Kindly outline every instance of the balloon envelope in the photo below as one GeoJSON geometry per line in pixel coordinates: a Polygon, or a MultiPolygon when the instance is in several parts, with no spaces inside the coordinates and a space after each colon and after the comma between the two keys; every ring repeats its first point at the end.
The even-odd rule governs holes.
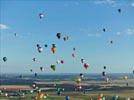
{"type": "Polygon", "coordinates": [[[43,50],[43,48],[42,47],[38,47],[38,51],[40,54],[43,50]]]}
{"type": "Polygon", "coordinates": [[[86,70],[89,66],[89,64],[85,63],[84,62],[84,67],[86,70]]]}
{"type": "Polygon", "coordinates": [[[61,37],[61,33],[57,33],[56,35],[59,40],[61,37]]]}
{"type": "Polygon", "coordinates": [[[50,66],[53,71],[57,70],[56,69],[56,65],[52,65],[50,66]]]}
{"type": "Polygon", "coordinates": [[[67,96],[66,95],[65,100],[70,100],[70,98],[71,97],[67,96]]]}
{"type": "Polygon", "coordinates": [[[3,57],[3,61],[6,62],[7,61],[7,57],[3,57]]]}
{"type": "Polygon", "coordinates": [[[53,54],[56,52],[56,47],[52,47],[51,50],[53,54]]]}

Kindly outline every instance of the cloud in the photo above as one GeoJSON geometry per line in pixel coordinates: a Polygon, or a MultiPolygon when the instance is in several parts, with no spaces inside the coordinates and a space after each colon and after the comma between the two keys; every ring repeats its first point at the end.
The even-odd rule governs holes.
{"type": "Polygon", "coordinates": [[[129,28],[121,32],[117,32],[116,35],[120,36],[123,35],[127,35],[131,36],[134,35],[134,28],[129,28]]]}
{"type": "Polygon", "coordinates": [[[98,4],[105,4],[114,5],[116,3],[115,0],[98,0],[93,3],[98,4]]]}
{"type": "Polygon", "coordinates": [[[127,29],[126,33],[129,35],[134,35],[134,29],[127,29]]]}
{"type": "Polygon", "coordinates": [[[0,30],[3,30],[8,29],[7,25],[1,24],[0,25],[0,30]]]}
{"type": "Polygon", "coordinates": [[[100,37],[102,35],[99,33],[91,32],[90,28],[81,28],[80,31],[83,35],[84,34],[89,37],[100,37]]]}

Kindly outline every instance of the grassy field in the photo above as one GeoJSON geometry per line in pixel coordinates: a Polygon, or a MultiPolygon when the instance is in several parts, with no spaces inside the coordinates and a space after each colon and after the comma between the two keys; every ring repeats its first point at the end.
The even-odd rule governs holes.
{"type": "MultiPolygon", "coordinates": [[[[47,99],[41,99],[44,100],[65,100],[65,96],[70,96],[70,100],[90,100],[92,98],[95,100],[97,100],[97,98],[99,94],[100,93],[102,92],[90,93],[85,93],[87,94],[80,93],[76,92],[78,93],[74,92],[71,93],[67,92],[64,93],[60,96],[56,95],[56,93],[54,92],[48,92],[49,96],[48,94],[47,99]]],[[[26,98],[14,97],[9,97],[11,98],[7,97],[2,97],[1,95],[0,100],[33,100],[32,97],[33,96],[37,95],[35,94],[37,93],[30,94],[30,93],[26,95],[26,98]]],[[[129,92],[125,92],[123,93],[116,93],[116,94],[117,96],[118,94],[119,98],[118,100],[127,100],[124,98],[129,97],[133,98],[133,100],[134,100],[134,92],[128,93],[129,92]]],[[[112,100],[112,97],[116,95],[115,94],[115,93],[105,92],[103,92],[106,99],[107,100],[112,100]]]]}

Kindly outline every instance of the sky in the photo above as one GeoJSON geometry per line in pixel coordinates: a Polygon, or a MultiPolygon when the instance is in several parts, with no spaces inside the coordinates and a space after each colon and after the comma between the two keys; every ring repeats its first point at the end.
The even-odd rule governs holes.
{"type": "Polygon", "coordinates": [[[3,73],[31,73],[29,69],[33,69],[33,72],[41,73],[82,73],[101,73],[103,70],[103,66],[107,66],[106,73],[131,73],[134,68],[134,12],[134,0],[71,0],[16,0],[0,0],[0,56],[0,71],[3,73]],[[56,35],[58,32],[62,33],[62,36],[69,36],[69,40],[65,41],[57,39],[56,35]],[[86,70],[83,66],[80,61],[81,58],[84,58],[89,65],[89,68],[86,70]],[[52,54],[51,49],[51,44],[56,44],[57,50],[55,54],[52,54]],[[43,53],[38,53],[37,49],[36,44],[40,44],[43,48],[43,53]],[[50,69],[51,64],[56,64],[56,67],[56,71],[55,72],[50,69]],[[64,64],[58,64],[57,66],[56,61],[58,60],[64,60],[64,64]],[[43,13],[45,16],[41,19],[39,18],[39,13],[43,13]],[[8,57],[6,62],[2,61],[3,57],[8,57]],[[43,66],[45,71],[41,72],[39,68],[43,66]],[[36,57],[37,61],[33,63],[32,58],[36,57]],[[74,58],[70,55],[74,52],[76,57],[74,58]],[[48,44],[47,48],[44,47],[44,44],[48,44]],[[105,27],[106,32],[101,31],[105,27]],[[75,53],[73,50],[74,46],[76,49],[75,53]],[[121,9],[121,13],[118,12],[118,9],[121,9]],[[109,43],[113,40],[113,44],[109,43]],[[18,34],[15,36],[14,34],[18,34]]]}

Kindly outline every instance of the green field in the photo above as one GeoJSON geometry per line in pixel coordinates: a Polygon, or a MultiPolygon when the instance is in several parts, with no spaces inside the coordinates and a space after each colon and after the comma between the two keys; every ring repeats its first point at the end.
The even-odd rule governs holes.
{"type": "MultiPolygon", "coordinates": [[[[100,93],[95,92],[97,93],[85,93],[87,94],[80,93],[76,92],[78,93],[74,92],[70,93],[68,92],[64,93],[60,96],[56,95],[56,93],[52,92],[47,93],[49,94],[46,99],[40,99],[43,100],[65,100],[65,96],[68,96],[66,95],[70,96],[70,100],[91,100],[89,99],[93,98],[93,100],[97,100],[97,98],[99,94],[100,93]]],[[[35,94],[37,93],[29,94],[31,93],[27,94],[25,98],[15,97],[6,97],[2,96],[1,95],[0,100],[33,100],[32,97],[33,96],[37,95],[35,94]]],[[[130,93],[124,92],[126,93],[118,93],[116,94],[120,97],[119,98],[118,100],[126,100],[127,97],[132,97],[130,98],[134,97],[133,94],[134,93],[130,93]]],[[[112,97],[115,96],[115,93],[110,93],[106,92],[108,93],[104,93],[105,99],[108,100],[112,100],[112,97]]]]}

